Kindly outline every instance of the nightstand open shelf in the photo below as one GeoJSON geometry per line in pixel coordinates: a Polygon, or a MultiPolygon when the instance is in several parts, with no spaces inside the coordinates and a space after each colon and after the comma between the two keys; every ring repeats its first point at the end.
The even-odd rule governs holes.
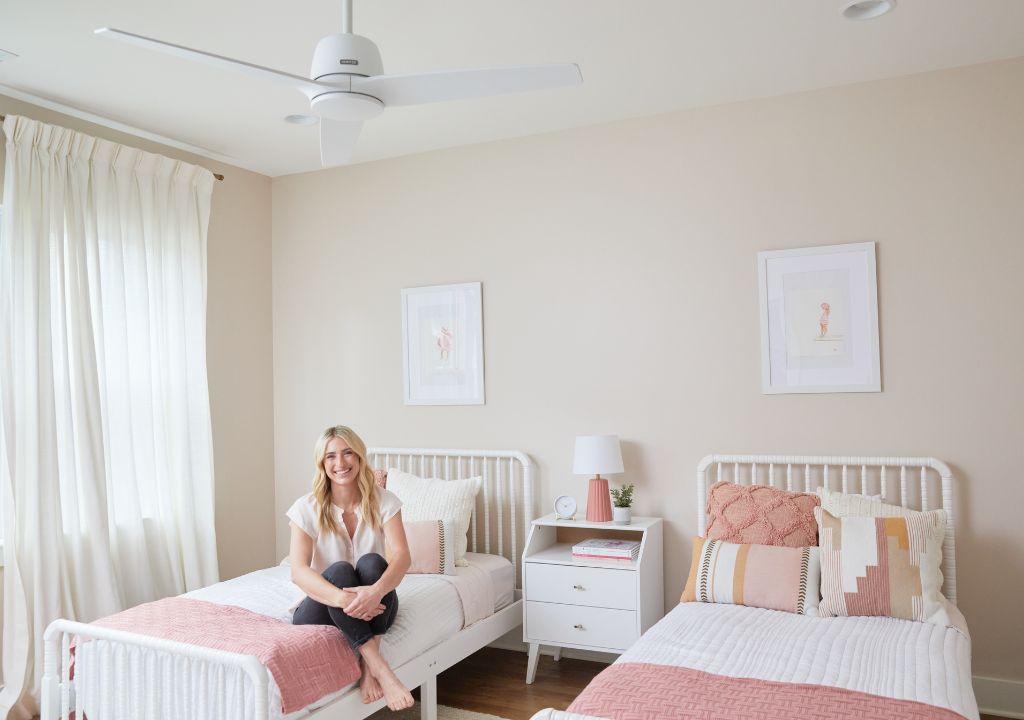
{"type": "Polygon", "coordinates": [[[529,557],[529,562],[534,563],[575,566],[580,567],[596,567],[625,570],[636,570],[638,566],[638,561],[608,560],[572,558],[572,543],[557,543],[536,552],[529,557]]]}
{"type": "Polygon", "coordinates": [[[664,614],[663,590],[662,519],[637,516],[630,525],[559,520],[552,514],[533,521],[523,556],[524,640],[530,645],[527,684],[533,681],[541,645],[556,645],[556,660],[562,647],[621,653],[664,614]],[[627,561],[572,557],[572,545],[587,538],[599,538],[640,540],[641,546],[637,561],[627,561]]]}

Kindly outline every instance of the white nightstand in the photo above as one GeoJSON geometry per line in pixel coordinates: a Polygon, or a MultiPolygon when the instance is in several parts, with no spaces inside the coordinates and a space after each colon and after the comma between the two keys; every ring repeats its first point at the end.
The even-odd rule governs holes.
{"type": "Polygon", "coordinates": [[[530,645],[526,683],[534,682],[540,645],[555,645],[557,661],[562,647],[621,653],[664,614],[663,581],[663,524],[660,518],[634,517],[630,525],[558,520],[551,514],[533,521],[523,555],[524,641],[530,645]],[[571,550],[573,544],[590,537],[641,540],[640,554],[636,561],[574,560],[571,550]]]}

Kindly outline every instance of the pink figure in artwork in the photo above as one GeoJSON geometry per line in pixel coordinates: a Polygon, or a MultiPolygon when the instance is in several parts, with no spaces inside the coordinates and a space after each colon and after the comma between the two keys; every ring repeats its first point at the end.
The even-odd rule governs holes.
{"type": "Polygon", "coordinates": [[[820,305],[822,312],[819,321],[819,337],[826,337],[828,333],[829,320],[831,311],[829,303],[824,302],[820,305]]]}
{"type": "Polygon", "coordinates": [[[453,333],[446,327],[442,326],[438,334],[437,344],[440,354],[441,361],[448,361],[450,357],[450,352],[453,333]]]}

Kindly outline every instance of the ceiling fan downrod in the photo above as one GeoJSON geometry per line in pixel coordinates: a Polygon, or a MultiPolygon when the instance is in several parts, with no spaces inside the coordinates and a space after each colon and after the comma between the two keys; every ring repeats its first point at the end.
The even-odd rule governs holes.
{"type": "Polygon", "coordinates": [[[352,34],[352,0],[342,0],[342,34],[352,34]]]}

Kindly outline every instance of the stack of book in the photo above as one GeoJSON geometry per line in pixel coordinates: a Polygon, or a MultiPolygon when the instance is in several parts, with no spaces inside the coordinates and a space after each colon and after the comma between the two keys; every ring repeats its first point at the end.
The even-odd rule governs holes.
{"type": "Polygon", "coordinates": [[[572,554],[573,558],[611,560],[636,561],[640,550],[640,542],[636,541],[599,538],[590,538],[572,546],[572,554]]]}

